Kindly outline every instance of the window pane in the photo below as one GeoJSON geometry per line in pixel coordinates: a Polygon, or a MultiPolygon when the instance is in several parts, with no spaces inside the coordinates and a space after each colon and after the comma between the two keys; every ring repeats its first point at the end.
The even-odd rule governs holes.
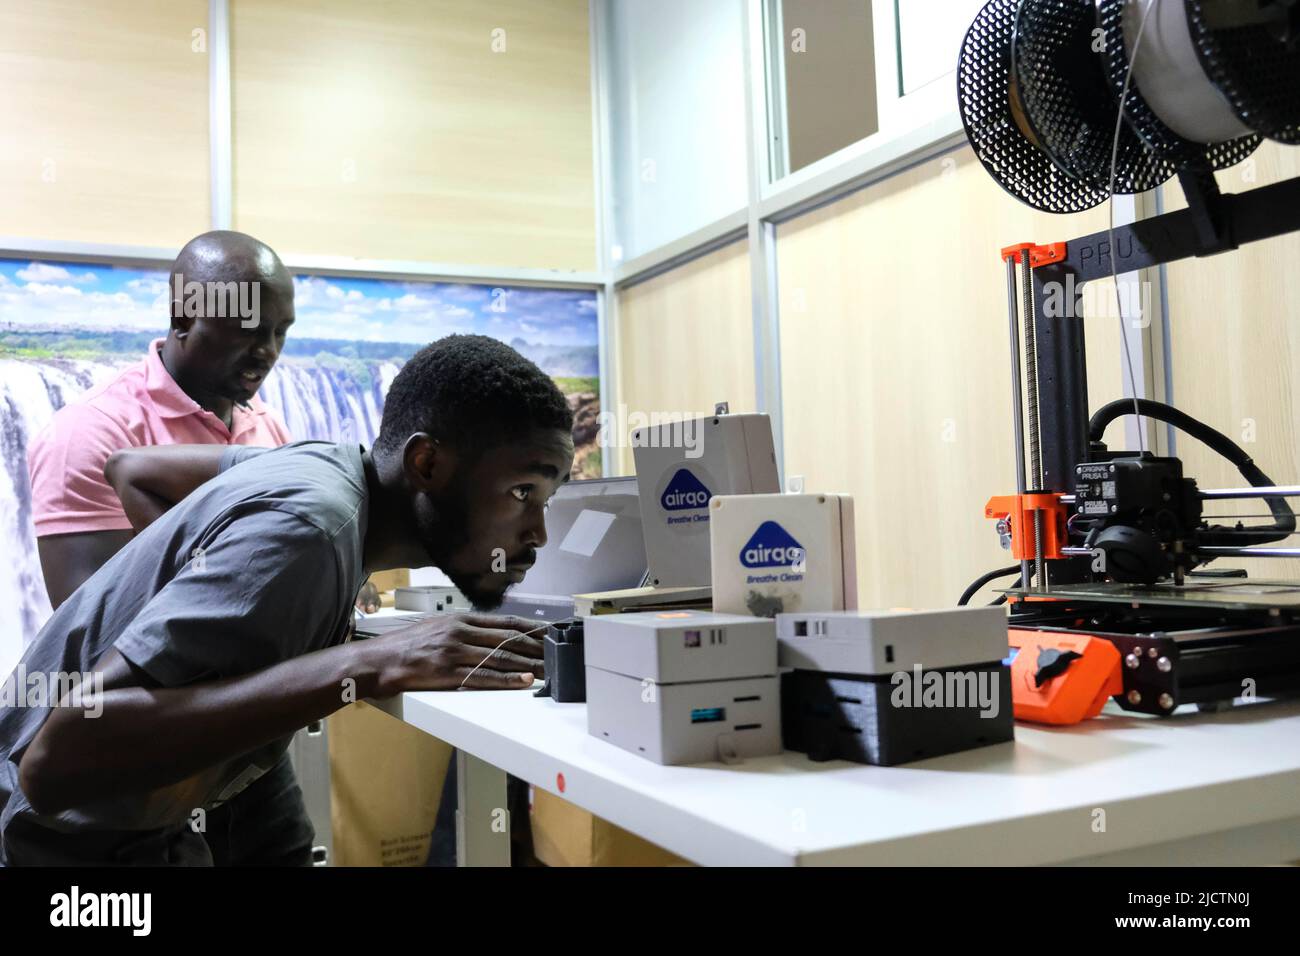
{"type": "Polygon", "coordinates": [[[634,257],[702,227],[745,206],[748,198],[743,43],[743,8],[741,0],[615,0],[610,5],[607,42],[610,70],[615,235],[611,240],[610,258],[616,262],[634,257]]]}
{"type": "Polygon", "coordinates": [[[906,95],[955,72],[960,47],[967,30],[987,0],[896,0],[898,12],[902,94],[906,95]]]}
{"type": "Polygon", "coordinates": [[[872,13],[870,0],[782,0],[769,11],[769,31],[780,31],[779,59],[772,38],[774,80],[768,86],[784,96],[784,112],[777,97],[772,112],[773,179],[791,173],[878,131],[878,119],[872,13]]]}

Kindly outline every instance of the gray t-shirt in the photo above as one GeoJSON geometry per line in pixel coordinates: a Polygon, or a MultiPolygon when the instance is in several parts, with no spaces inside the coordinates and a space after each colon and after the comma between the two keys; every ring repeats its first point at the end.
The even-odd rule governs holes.
{"type": "Polygon", "coordinates": [[[167,688],[247,674],[347,640],[355,597],[364,581],[363,547],[368,511],[367,485],[360,447],[308,441],[269,450],[233,446],[222,455],[222,471],[126,545],[58,609],[22,657],[0,710],[0,864],[186,862],[199,853],[195,811],[220,805],[277,763],[289,746],[286,737],[160,791],[107,794],[102,801],[49,816],[35,813],[18,784],[18,763],[58,698],[35,690],[52,675],[89,674],[111,648],[167,688]]]}

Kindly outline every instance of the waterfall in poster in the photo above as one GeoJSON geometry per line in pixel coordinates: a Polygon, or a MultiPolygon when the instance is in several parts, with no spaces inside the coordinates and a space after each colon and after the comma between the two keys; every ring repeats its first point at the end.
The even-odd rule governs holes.
{"type": "MultiPolygon", "coordinates": [[[[31,516],[31,496],[26,463],[26,446],[62,405],[115,375],[127,362],[61,359],[21,360],[0,359],[0,451],[4,462],[0,472],[0,539],[4,564],[0,574],[0,674],[7,674],[51,612],[39,565],[31,516]]],[[[354,440],[369,446],[378,432],[384,396],[401,363],[396,361],[301,361],[282,359],[263,385],[263,399],[282,416],[295,439],[354,440]]]]}

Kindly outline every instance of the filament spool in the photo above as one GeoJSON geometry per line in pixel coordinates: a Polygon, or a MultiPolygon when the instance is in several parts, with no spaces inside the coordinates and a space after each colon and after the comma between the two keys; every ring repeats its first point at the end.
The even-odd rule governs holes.
{"type": "Polygon", "coordinates": [[[1006,191],[1037,210],[1064,213],[1089,209],[1115,194],[1130,194],[1153,189],[1183,170],[1209,171],[1227,168],[1251,155],[1263,137],[1300,144],[1300,4],[1287,0],[990,0],[977,15],[963,40],[958,67],[958,104],[967,137],[986,170],[1006,191]]]}
{"type": "Polygon", "coordinates": [[[1035,209],[1057,213],[1077,212],[1097,206],[1107,198],[1107,191],[1082,184],[1057,167],[1042,148],[1026,114],[1018,86],[1012,71],[1012,43],[1019,0],[990,0],[976,15],[962,43],[957,73],[959,110],[967,137],[984,168],[1010,194],[1035,209]]]}
{"type": "Polygon", "coordinates": [[[1237,0],[1184,0],[1190,32],[1204,70],[1244,124],[1264,137],[1293,145],[1300,144],[1300,9],[1286,0],[1257,0],[1248,4],[1237,0]]]}
{"type": "Polygon", "coordinates": [[[1224,169],[1241,161],[1256,149],[1262,138],[1243,125],[1203,68],[1192,40],[1190,27],[1182,0],[1099,0],[1098,8],[1103,37],[1107,77],[1116,98],[1122,94],[1131,61],[1134,65],[1124,106],[1126,121],[1155,153],[1178,168],[1224,169]],[[1136,62],[1131,59],[1142,17],[1153,2],[1157,7],[1148,14],[1136,62]]]}
{"type": "Polygon", "coordinates": [[[1156,155],[1127,123],[1120,124],[1118,150],[1114,149],[1119,99],[1109,88],[1097,39],[1098,21],[1094,0],[1027,0],[1019,4],[1012,44],[1012,65],[1028,117],[1050,158],[1073,178],[1098,190],[1109,191],[1114,156],[1113,187],[1117,194],[1132,194],[1154,188],[1174,176],[1177,167],[1156,155]]]}

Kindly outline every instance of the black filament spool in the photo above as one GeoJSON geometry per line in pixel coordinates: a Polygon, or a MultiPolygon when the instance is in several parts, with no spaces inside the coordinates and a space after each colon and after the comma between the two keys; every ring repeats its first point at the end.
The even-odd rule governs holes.
{"type": "Polygon", "coordinates": [[[1115,140],[1119,112],[1118,91],[1113,91],[1107,78],[1102,53],[1095,49],[1099,26],[1094,0],[1022,0],[1017,10],[1012,41],[1012,66],[1028,120],[1039,142],[1054,162],[1070,176],[1108,195],[1112,182],[1112,155],[1114,159],[1113,187],[1116,194],[1131,194],[1154,189],[1177,173],[1176,166],[1157,155],[1143,140],[1128,121],[1120,123],[1117,148],[1115,140]]]}
{"type": "Polygon", "coordinates": [[[990,0],[977,14],[961,45],[957,74],[959,109],[967,138],[984,168],[1007,192],[1034,209],[1055,213],[1077,212],[1094,207],[1109,198],[1104,185],[1099,188],[1075,179],[1062,170],[1034,140],[1038,136],[1012,92],[1012,46],[1019,0],[990,0]]]}

